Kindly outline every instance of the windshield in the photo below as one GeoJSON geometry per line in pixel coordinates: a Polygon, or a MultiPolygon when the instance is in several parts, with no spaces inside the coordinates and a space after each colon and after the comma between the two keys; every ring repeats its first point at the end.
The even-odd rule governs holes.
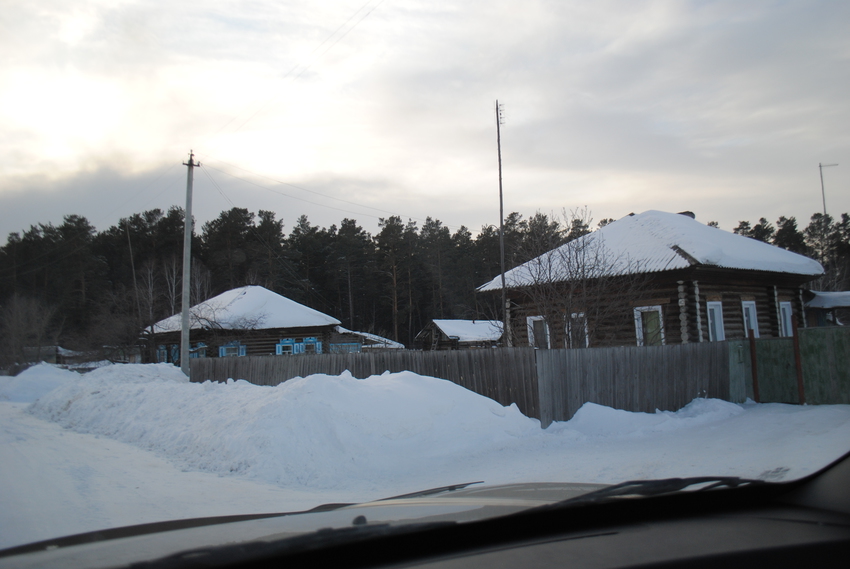
{"type": "Polygon", "coordinates": [[[576,492],[632,481],[690,477],[726,477],[785,483],[812,474],[850,450],[850,226],[846,156],[844,62],[847,7],[795,2],[746,8],[727,2],[471,3],[444,5],[414,1],[221,3],[173,6],[151,1],[112,4],[86,0],[73,3],[19,3],[2,18],[0,227],[7,237],[0,255],[0,549],[88,531],[187,518],[305,511],[323,504],[360,503],[447,486],[531,483],[589,484],[576,492]]]}

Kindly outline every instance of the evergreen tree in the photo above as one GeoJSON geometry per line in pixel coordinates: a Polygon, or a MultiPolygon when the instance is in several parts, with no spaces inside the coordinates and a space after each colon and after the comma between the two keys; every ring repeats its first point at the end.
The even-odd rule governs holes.
{"type": "Polygon", "coordinates": [[[777,220],[776,231],[772,240],[772,244],[790,251],[801,254],[806,254],[807,250],[803,233],[798,229],[796,220],[794,216],[787,218],[782,216],[777,220]]]}

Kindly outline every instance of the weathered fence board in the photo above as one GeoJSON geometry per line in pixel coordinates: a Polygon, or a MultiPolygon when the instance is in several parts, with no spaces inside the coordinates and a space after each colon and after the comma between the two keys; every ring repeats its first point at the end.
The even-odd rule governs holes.
{"type": "Polygon", "coordinates": [[[578,350],[541,350],[537,352],[538,374],[538,391],[541,397],[540,418],[543,427],[554,421],[568,420],[586,401],[632,411],[677,410],[698,396],[729,399],[729,354],[726,342],[650,347],[624,347],[578,350]]]}
{"type": "Polygon", "coordinates": [[[803,365],[803,375],[806,400],[808,404],[850,404],[850,329],[843,327],[808,328],[800,332],[800,349],[803,365]]]}
{"type": "Polygon", "coordinates": [[[446,379],[482,395],[489,397],[504,405],[515,403],[524,414],[531,417],[539,417],[535,358],[532,348],[503,348],[505,349],[440,351],[386,351],[371,353],[304,355],[293,357],[269,356],[218,358],[198,358],[191,361],[191,378],[196,382],[211,380],[243,379],[259,385],[275,385],[292,378],[321,373],[337,375],[347,370],[355,377],[363,378],[388,372],[411,371],[418,374],[446,379]]]}

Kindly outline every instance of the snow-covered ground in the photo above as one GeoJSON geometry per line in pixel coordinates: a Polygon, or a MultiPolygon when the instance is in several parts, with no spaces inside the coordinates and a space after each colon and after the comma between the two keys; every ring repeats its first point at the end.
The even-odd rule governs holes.
{"type": "Polygon", "coordinates": [[[406,372],[356,380],[349,375],[301,377],[272,388],[243,382],[191,384],[171,365],[107,366],[82,375],[41,364],[14,378],[0,378],[0,547],[103,528],[168,519],[244,513],[294,511],[329,502],[364,501],[446,484],[483,480],[488,483],[535,481],[616,482],[633,479],[702,475],[730,475],[777,480],[796,478],[817,470],[850,449],[850,406],[739,405],[713,399],[697,399],[678,412],[633,413],[591,404],[584,405],[572,420],[540,430],[539,422],[449,382],[406,372]]]}

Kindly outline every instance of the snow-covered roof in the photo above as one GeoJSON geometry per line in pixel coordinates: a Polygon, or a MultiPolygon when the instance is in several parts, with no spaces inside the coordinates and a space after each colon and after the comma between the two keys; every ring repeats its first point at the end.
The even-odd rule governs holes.
{"type": "MultiPolygon", "coordinates": [[[[824,273],[823,268],[817,261],[763,242],[705,225],[686,215],[651,210],[638,214],[632,214],[504,273],[507,288],[526,286],[542,282],[556,282],[578,277],[577,271],[587,270],[587,263],[577,260],[579,256],[603,259],[593,268],[594,276],[613,276],[636,272],[647,273],[677,270],[697,265],[721,268],[784,273],[815,277],[824,273]]],[[[478,291],[501,290],[501,276],[479,287],[478,291]]]]}
{"type": "Polygon", "coordinates": [[[815,297],[805,303],[807,307],[827,309],[850,307],[850,291],[831,292],[813,291],[808,291],[815,297]]]}
{"type": "MultiPolygon", "coordinates": [[[[261,286],[246,286],[225,292],[190,308],[190,329],[253,329],[294,328],[333,325],[341,324],[339,320],[273,292],[261,286]]],[[[179,331],[181,327],[181,314],[179,313],[154,324],[154,333],[179,331]]]]}
{"type": "Polygon", "coordinates": [[[350,334],[359,336],[373,343],[369,345],[364,345],[363,348],[376,348],[399,349],[403,349],[406,347],[402,344],[394,341],[374,334],[349,330],[340,326],[336,326],[336,331],[341,334],[350,334]]]}
{"type": "Polygon", "coordinates": [[[470,342],[497,341],[501,338],[503,325],[502,321],[488,320],[466,320],[444,319],[434,319],[433,322],[445,335],[451,338],[456,338],[461,342],[470,342]]]}

